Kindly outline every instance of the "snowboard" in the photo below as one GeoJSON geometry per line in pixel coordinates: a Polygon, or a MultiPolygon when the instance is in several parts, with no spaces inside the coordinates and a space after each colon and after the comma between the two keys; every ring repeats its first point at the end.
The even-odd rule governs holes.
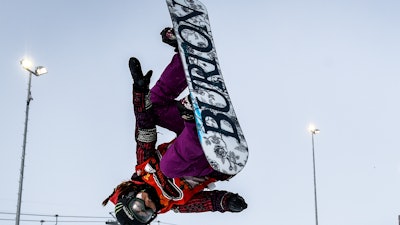
{"type": "Polygon", "coordinates": [[[206,157],[212,168],[222,173],[230,175],[235,175],[243,169],[248,159],[248,146],[240,126],[222,76],[220,67],[217,56],[210,25],[207,9],[199,0],[166,0],[177,39],[179,52],[183,65],[194,110],[197,131],[200,142],[206,157]]]}

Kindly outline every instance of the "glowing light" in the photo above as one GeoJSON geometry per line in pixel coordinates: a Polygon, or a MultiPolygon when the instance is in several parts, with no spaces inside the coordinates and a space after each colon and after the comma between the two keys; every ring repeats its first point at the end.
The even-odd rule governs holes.
{"type": "Polygon", "coordinates": [[[21,66],[25,69],[30,69],[33,65],[32,61],[28,59],[24,59],[20,61],[21,66]]]}
{"type": "Polygon", "coordinates": [[[26,58],[24,58],[24,59],[20,61],[21,66],[26,70],[35,75],[38,76],[48,73],[47,68],[46,68],[42,66],[37,66],[34,71],[31,69],[33,66],[33,65],[32,61],[26,58]]]}
{"type": "Polygon", "coordinates": [[[36,75],[39,76],[47,73],[48,71],[46,70],[48,69],[42,66],[38,66],[35,71],[36,75]]]}
{"type": "Polygon", "coordinates": [[[320,130],[315,127],[315,125],[311,124],[310,124],[308,128],[309,132],[313,133],[311,134],[316,134],[320,133],[320,130]]]}

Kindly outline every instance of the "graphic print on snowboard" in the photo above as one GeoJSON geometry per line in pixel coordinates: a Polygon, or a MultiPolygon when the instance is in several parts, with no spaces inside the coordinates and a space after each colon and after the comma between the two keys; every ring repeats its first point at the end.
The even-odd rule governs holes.
{"type": "Polygon", "coordinates": [[[207,159],[211,166],[216,170],[226,174],[235,175],[243,169],[248,159],[248,147],[234,110],[222,76],[211,31],[207,10],[203,4],[197,0],[166,0],[170,13],[178,43],[178,47],[184,68],[190,94],[192,100],[199,139],[207,159]]]}

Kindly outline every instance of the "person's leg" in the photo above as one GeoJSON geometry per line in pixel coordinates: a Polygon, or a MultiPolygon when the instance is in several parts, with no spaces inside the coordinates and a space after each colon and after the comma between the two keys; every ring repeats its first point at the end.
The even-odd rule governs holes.
{"type": "Polygon", "coordinates": [[[161,160],[160,165],[161,170],[166,176],[171,177],[198,176],[196,177],[205,176],[211,174],[213,170],[209,164],[205,156],[202,148],[199,141],[197,134],[196,126],[194,122],[185,122],[185,127],[181,134],[174,141],[163,156],[161,160]]]}
{"type": "Polygon", "coordinates": [[[150,98],[153,105],[154,111],[158,118],[157,121],[157,125],[168,129],[178,134],[182,131],[183,127],[183,121],[176,106],[176,102],[175,100],[187,86],[186,80],[181,60],[178,54],[175,54],[172,59],[171,63],[168,65],[155,85],[151,90],[151,94],[150,98]]]}

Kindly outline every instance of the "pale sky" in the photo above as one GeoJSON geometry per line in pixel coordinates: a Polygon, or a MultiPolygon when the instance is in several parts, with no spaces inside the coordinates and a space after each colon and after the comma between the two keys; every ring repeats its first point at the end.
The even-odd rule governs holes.
{"type": "MultiPolygon", "coordinates": [[[[322,131],[315,138],[319,225],[397,225],[400,212],[400,144],[399,140],[400,110],[398,101],[400,94],[400,2],[393,0],[348,0],[328,1],[306,0],[242,1],[202,0],[208,10],[222,73],[249,146],[250,155],[247,167],[229,182],[217,183],[217,189],[240,193],[250,205],[243,213],[161,214],[157,219],[164,223],[178,225],[241,225],[245,224],[304,225],[315,224],[311,134],[306,130],[311,122],[322,131]]],[[[22,207],[22,214],[49,215],[60,215],[59,225],[72,224],[60,221],[83,220],[64,216],[101,217],[90,219],[90,223],[73,223],[101,225],[109,219],[113,206],[102,207],[101,203],[121,181],[129,179],[135,166],[134,119],[131,102],[131,79],[128,67],[128,58],[134,56],[140,59],[144,70],[154,69],[153,84],[172,57],[173,50],[161,42],[159,33],[165,27],[171,25],[166,3],[162,1],[98,1],[2,0],[0,7],[0,65],[2,69],[0,87],[0,225],[13,225],[16,210],[27,92],[28,73],[20,67],[19,61],[26,56],[32,59],[36,65],[46,66],[50,73],[32,79],[32,89],[22,207]]],[[[39,220],[54,221],[55,217],[23,215],[20,225],[40,224],[39,220]]],[[[166,130],[159,130],[159,143],[169,141],[174,136],[166,130]]]]}

